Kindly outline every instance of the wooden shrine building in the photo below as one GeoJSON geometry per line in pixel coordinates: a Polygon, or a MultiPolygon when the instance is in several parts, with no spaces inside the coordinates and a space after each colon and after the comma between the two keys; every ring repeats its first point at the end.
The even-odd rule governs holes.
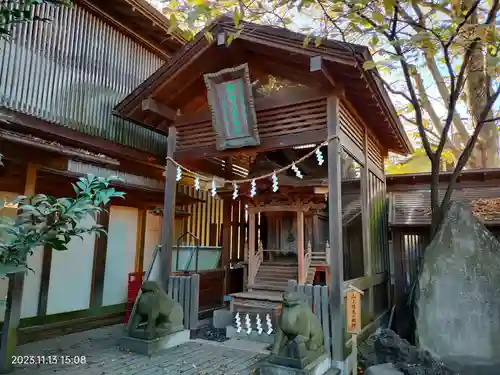
{"type": "Polygon", "coordinates": [[[211,189],[223,199],[222,258],[225,295],[240,288],[232,274],[241,267],[246,271],[244,292],[233,294],[233,306],[238,301],[245,308],[266,309],[279,300],[286,280],[292,278],[301,283],[328,282],[331,290],[331,312],[334,316],[335,361],[344,361],[344,289],[349,283],[367,292],[363,295],[363,326],[368,332],[388,310],[390,290],[388,283],[389,259],[384,159],[389,151],[407,155],[412,149],[387,95],[377,79],[377,72],[362,70],[363,62],[372,58],[365,47],[326,40],[318,47],[311,45],[303,46],[304,35],[269,26],[242,22],[236,29],[232,19],[224,17],[212,23],[114,108],[118,116],[169,136],[164,226],[167,249],[174,240],[169,217],[175,195],[176,166],[185,167],[180,185],[202,183],[201,189],[211,189]],[[327,268],[326,277],[315,271],[327,268]],[[238,190],[233,199],[235,181],[238,190]]]}

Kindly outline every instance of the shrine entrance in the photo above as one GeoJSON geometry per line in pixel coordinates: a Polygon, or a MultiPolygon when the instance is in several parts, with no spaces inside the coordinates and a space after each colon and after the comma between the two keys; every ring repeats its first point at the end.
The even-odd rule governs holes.
{"type": "MultiPolygon", "coordinates": [[[[389,273],[384,163],[388,151],[407,153],[412,149],[385,91],[377,84],[375,71],[366,71],[345,45],[337,41],[323,41],[321,46],[303,45],[304,35],[277,28],[242,22],[243,28],[235,27],[232,19],[222,17],[209,26],[114,109],[121,117],[168,134],[169,142],[166,171],[162,276],[166,277],[170,271],[171,258],[173,211],[177,185],[190,185],[197,191],[206,191],[223,203],[223,228],[210,225],[215,219],[215,210],[207,214],[207,224],[195,229],[219,237],[223,246],[219,269],[212,272],[221,299],[231,293],[233,309],[244,311],[276,311],[282,303],[281,295],[290,279],[302,284],[312,284],[319,269],[327,274],[332,343],[332,358],[337,364],[344,361],[344,291],[349,284],[365,291],[363,303],[363,333],[373,330],[389,308],[389,273]],[[233,293],[236,280],[243,280],[239,293],[233,293]]],[[[353,46],[362,61],[371,60],[368,50],[360,46],[353,46]]],[[[205,288],[202,275],[200,296],[216,292],[205,288]]]]}

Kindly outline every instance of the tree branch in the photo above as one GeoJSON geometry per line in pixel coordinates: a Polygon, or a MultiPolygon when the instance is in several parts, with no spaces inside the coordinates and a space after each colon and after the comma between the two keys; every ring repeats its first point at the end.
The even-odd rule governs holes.
{"type": "MultiPolygon", "coordinates": [[[[433,78],[439,92],[444,103],[448,103],[450,99],[450,94],[444,79],[437,66],[434,56],[430,54],[428,50],[424,49],[423,51],[426,64],[433,78]]],[[[459,116],[455,112],[453,116],[453,124],[461,136],[464,143],[469,139],[469,133],[465,125],[459,116]]],[[[410,24],[417,33],[422,28],[428,29],[421,23],[414,23],[412,19],[404,9],[400,9],[406,22],[410,24]]],[[[414,9],[417,14],[423,14],[416,4],[414,4],[414,9]]]]}
{"type": "Polygon", "coordinates": [[[498,116],[497,117],[486,119],[482,122],[486,123],[500,121],[500,116],[498,116]]]}
{"type": "Polygon", "coordinates": [[[440,209],[442,215],[444,214],[444,210],[450,199],[452,194],[453,188],[462,170],[466,164],[474,148],[480,133],[487,119],[486,119],[491,109],[500,95],[500,85],[493,94],[488,100],[486,104],[481,113],[479,120],[475,129],[463,151],[462,154],[458,160],[452,175],[448,186],[442,201],[440,209]]]}
{"type": "Polygon", "coordinates": [[[480,0],[476,0],[465,14],[463,19],[457,26],[454,33],[445,44],[446,49],[448,49],[451,45],[456,37],[460,34],[462,28],[468,23],[469,19],[473,16],[477,9],[480,3],[480,0]]]}
{"type": "Polygon", "coordinates": [[[433,125],[441,135],[437,136],[438,142],[444,137],[446,138],[446,145],[452,152],[457,161],[460,156],[461,152],[461,146],[458,145],[451,139],[443,134],[444,128],[441,120],[434,109],[429,99],[424,87],[422,79],[419,73],[415,72],[414,76],[415,84],[419,93],[420,98],[422,102],[423,107],[429,115],[433,125]]]}

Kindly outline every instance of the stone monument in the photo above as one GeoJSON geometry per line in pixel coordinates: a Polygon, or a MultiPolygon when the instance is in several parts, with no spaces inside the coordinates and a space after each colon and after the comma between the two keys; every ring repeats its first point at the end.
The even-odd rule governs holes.
{"type": "Polygon", "coordinates": [[[135,310],[130,318],[130,321],[127,327],[127,336],[120,339],[119,346],[124,349],[146,355],[150,355],[159,350],[166,349],[176,346],[188,341],[190,334],[189,330],[184,330],[183,321],[183,310],[180,304],[169,297],[161,287],[154,281],[145,281],[141,287],[141,293],[135,304],[135,310]]]}
{"type": "Polygon", "coordinates": [[[325,349],[323,330],[320,322],[305,300],[305,296],[296,292],[285,292],[283,298],[283,307],[277,323],[271,355],[260,364],[260,375],[271,375],[286,374],[293,375],[322,375],[330,369],[330,358],[325,349]]]}
{"type": "Polygon", "coordinates": [[[500,243],[490,231],[461,203],[453,202],[439,230],[425,251],[422,272],[419,279],[416,322],[419,345],[460,374],[467,373],[471,368],[474,375],[491,374],[499,374],[500,357],[500,243]]]}

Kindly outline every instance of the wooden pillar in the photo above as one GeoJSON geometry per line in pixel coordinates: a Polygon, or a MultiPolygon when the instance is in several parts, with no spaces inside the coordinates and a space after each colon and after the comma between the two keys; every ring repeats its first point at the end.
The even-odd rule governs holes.
{"type": "Polygon", "coordinates": [[[343,369],[345,356],[344,350],[345,304],[343,285],[344,284],[343,265],[342,228],[341,195],[341,145],[338,136],[340,136],[339,111],[339,101],[337,97],[332,96],[327,99],[327,125],[329,138],[337,136],[328,142],[328,194],[329,226],[330,256],[329,263],[331,279],[330,280],[330,302],[332,318],[332,352],[334,364],[339,368],[343,369]]]}
{"type": "Polygon", "coordinates": [[[319,217],[317,212],[314,212],[312,216],[312,246],[313,252],[318,251],[324,252],[325,251],[324,247],[322,250],[320,247],[320,236],[319,221],[319,217]]]}
{"type": "Polygon", "coordinates": [[[304,271],[304,213],[301,209],[297,213],[297,245],[298,267],[298,278],[299,284],[304,284],[306,279],[306,275],[304,271]]]}
{"type": "MultiPolygon", "coordinates": [[[[0,345],[0,373],[5,373],[13,371],[13,363],[12,358],[15,354],[18,338],[18,332],[21,316],[21,308],[25,274],[23,273],[17,273],[8,275],[9,282],[5,312],[0,345]]],[[[26,178],[25,182],[24,195],[29,197],[34,195],[36,182],[37,172],[35,167],[28,165],[26,173],[26,178]]]]}
{"type": "Polygon", "coordinates": [[[370,286],[368,290],[368,314],[371,320],[373,319],[375,314],[374,307],[374,289],[372,284],[373,280],[373,266],[371,246],[371,238],[372,234],[370,230],[369,219],[371,200],[369,189],[368,142],[368,133],[365,126],[364,133],[364,148],[363,152],[364,156],[364,168],[362,169],[361,180],[361,200],[362,204],[361,209],[362,213],[363,253],[363,258],[364,276],[370,280],[370,286]]]}
{"type": "MultiPolygon", "coordinates": [[[[160,254],[160,278],[162,286],[167,290],[172,267],[172,246],[174,239],[175,202],[177,185],[176,178],[176,166],[174,162],[167,158],[165,178],[164,203],[162,233],[162,246],[160,254]]],[[[167,157],[168,157],[173,159],[176,147],[176,131],[175,127],[170,127],[168,133],[167,148],[167,157]]]]}
{"type": "Polygon", "coordinates": [[[146,231],[147,209],[139,209],[137,224],[136,250],[135,268],[135,272],[139,272],[143,271],[144,267],[144,254],[145,248],[144,250],[145,242],[146,231]]]}
{"type": "MultiPolygon", "coordinates": [[[[96,236],[94,246],[94,257],[91,286],[90,307],[93,308],[98,308],[102,306],[106,263],[108,240],[108,235],[100,236],[96,236]]],[[[100,211],[96,219],[96,223],[102,226],[105,231],[109,233],[110,214],[111,206],[107,210],[100,211]]]]}
{"type": "Polygon", "coordinates": [[[241,258],[245,260],[247,259],[247,254],[245,254],[246,232],[246,222],[245,207],[246,199],[242,197],[241,200],[240,206],[239,225],[240,241],[239,239],[239,249],[240,253],[239,258],[241,258]]]}
{"type": "Polygon", "coordinates": [[[222,248],[221,265],[224,269],[225,273],[224,278],[223,292],[223,296],[227,295],[227,292],[230,288],[230,282],[229,271],[231,251],[231,221],[232,197],[225,197],[223,200],[223,216],[222,243],[222,248]]]}
{"type": "Polygon", "coordinates": [[[248,217],[248,253],[247,258],[248,258],[250,254],[254,254],[256,249],[256,215],[255,211],[251,210],[249,210],[248,217]]]}
{"type": "Polygon", "coordinates": [[[231,231],[232,235],[231,236],[231,252],[230,263],[235,263],[238,256],[238,248],[239,244],[238,240],[239,224],[239,219],[240,215],[239,214],[240,202],[233,200],[232,205],[232,210],[231,231]]]}
{"type": "Polygon", "coordinates": [[[251,255],[255,254],[256,248],[256,212],[252,209],[248,209],[248,246],[245,252],[245,259],[248,263],[246,270],[247,272],[245,290],[247,285],[254,283],[255,282],[251,280],[250,265],[252,261],[251,255]]]}

